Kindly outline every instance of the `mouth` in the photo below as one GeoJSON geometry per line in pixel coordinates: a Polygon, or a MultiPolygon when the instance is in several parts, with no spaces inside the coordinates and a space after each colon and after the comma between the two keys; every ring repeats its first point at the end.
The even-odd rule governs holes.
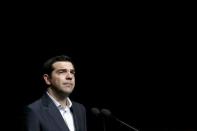
{"type": "Polygon", "coordinates": [[[70,83],[63,83],[63,85],[68,86],[72,86],[74,84],[70,83]]]}

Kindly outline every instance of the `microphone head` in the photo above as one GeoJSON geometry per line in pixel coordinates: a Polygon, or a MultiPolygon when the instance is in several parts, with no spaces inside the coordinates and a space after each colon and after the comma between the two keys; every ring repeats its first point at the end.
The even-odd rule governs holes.
{"type": "Polygon", "coordinates": [[[95,115],[96,115],[96,116],[100,114],[100,112],[98,108],[91,108],[91,112],[95,115]]]}
{"type": "Polygon", "coordinates": [[[102,109],[101,112],[103,114],[106,116],[112,116],[111,113],[111,111],[107,109],[102,109]]]}

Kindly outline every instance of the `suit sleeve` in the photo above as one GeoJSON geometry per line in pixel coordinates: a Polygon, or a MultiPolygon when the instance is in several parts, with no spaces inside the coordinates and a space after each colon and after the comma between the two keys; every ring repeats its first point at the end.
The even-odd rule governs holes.
{"type": "Polygon", "coordinates": [[[24,116],[23,123],[23,130],[26,131],[40,131],[40,127],[39,120],[35,112],[30,108],[26,107],[24,110],[24,114],[23,118],[24,116]]]}

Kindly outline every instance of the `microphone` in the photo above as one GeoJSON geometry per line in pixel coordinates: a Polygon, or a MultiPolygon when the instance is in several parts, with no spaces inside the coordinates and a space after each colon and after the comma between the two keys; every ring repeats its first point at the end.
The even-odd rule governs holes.
{"type": "Polygon", "coordinates": [[[116,117],[112,115],[111,111],[107,109],[102,109],[101,112],[102,114],[108,117],[110,117],[114,119],[124,125],[131,129],[133,129],[135,131],[139,131],[139,130],[126,123],[122,121],[116,117]]]}
{"type": "Polygon", "coordinates": [[[94,115],[98,116],[100,113],[99,109],[94,107],[95,108],[91,108],[91,111],[94,115]]]}
{"type": "MultiPolygon", "coordinates": [[[[101,113],[99,109],[94,107],[95,108],[91,108],[91,112],[96,116],[99,116],[101,113]]],[[[106,125],[104,117],[102,117],[102,119],[103,131],[106,131],[106,125]]]]}
{"type": "Polygon", "coordinates": [[[108,116],[112,116],[111,111],[107,109],[102,109],[101,111],[102,115],[103,113],[104,115],[110,117],[108,116]]]}

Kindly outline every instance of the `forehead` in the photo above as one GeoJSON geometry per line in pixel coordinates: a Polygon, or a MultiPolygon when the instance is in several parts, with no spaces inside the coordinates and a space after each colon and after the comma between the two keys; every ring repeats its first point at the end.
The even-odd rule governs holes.
{"type": "Polygon", "coordinates": [[[52,67],[55,69],[74,69],[74,67],[72,63],[68,61],[60,61],[53,63],[52,67]]]}

